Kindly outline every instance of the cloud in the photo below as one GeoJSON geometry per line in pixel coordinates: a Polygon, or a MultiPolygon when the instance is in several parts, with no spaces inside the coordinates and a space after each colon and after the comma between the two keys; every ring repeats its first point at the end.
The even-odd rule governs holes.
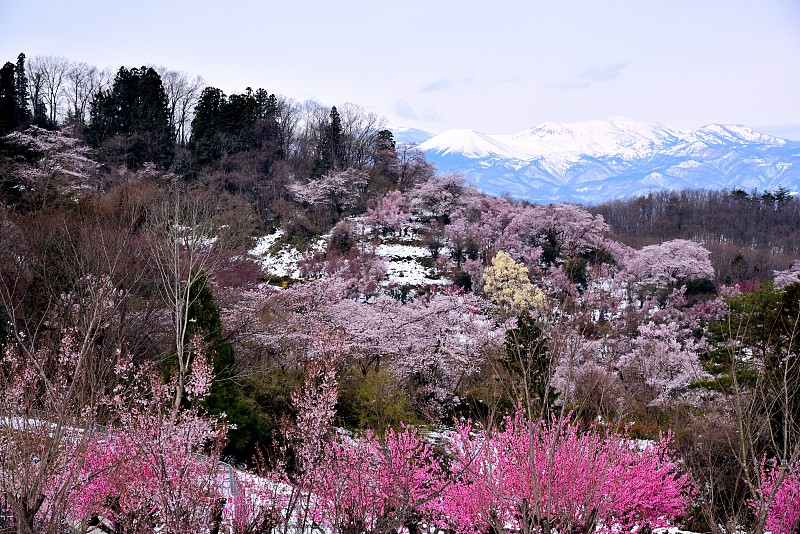
{"type": "Polygon", "coordinates": [[[438,80],[424,85],[420,88],[420,93],[424,93],[438,91],[452,88],[454,85],[454,81],[446,79],[438,80]]]}
{"type": "Polygon", "coordinates": [[[459,80],[443,79],[433,81],[424,85],[420,89],[420,93],[425,93],[451,89],[468,84],[469,83],[474,80],[474,75],[469,77],[466,77],[459,80]]]}
{"type": "Polygon", "coordinates": [[[434,110],[430,108],[426,108],[424,112],[420,113],[406,100],[398,99],[393,106],[393,111],[399,118],[407,120],[413,120],[432,121],[436,122],[441,121],[440,115],[434,110]]]}
{"type": "Polygon", "coordinates": [[[620,77],[623,69],[626,67],[627,63],[613,63],[609,64],[597,64],[585,70],[574,78],[565,82],[547,86],[550,88],[564,90],[574,90],[585,89],[596,83],[610,81],[620,77]]]}

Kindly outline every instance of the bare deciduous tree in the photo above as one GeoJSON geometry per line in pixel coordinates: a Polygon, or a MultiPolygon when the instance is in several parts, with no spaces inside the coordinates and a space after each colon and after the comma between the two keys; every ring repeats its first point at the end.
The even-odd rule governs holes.
{"type": "MultiPolygon", "coordinates": [[[[56,124],[61,113],[61,107],[63,96],[62,89],[72,66],[69,60],[63,57],[51,56],[36,56],[29,62],[28,69],[31,73],[31,80],[40,80],[42,92],[41,96],[46,100],[48,111],[48,118],[51,123],[56,124]]],[[[34,107],[37,103],[34,100],[34,107]]]]}
{"type": "Polygon", "coordinates": [[[89,105],[93,97],[101,90],[105,88],[111,77],[110,73],[99,69],[82,62],[77,62],[71,64],[64,77],[63,93],[68,105],[67,115],[69,119],[80,125],[85,125],[88,119],[89,105]]]}
{"type": "Polygon", "coordinates": [[[191,122],[194,108],[206,83],[201,76],[192,77],[187,72],[171,70],[159,66],[154,68],[159,72],[167,99],[170,125],[174,133],[176,143],[184,145],[188,142],[190,135],[191,122]]]}

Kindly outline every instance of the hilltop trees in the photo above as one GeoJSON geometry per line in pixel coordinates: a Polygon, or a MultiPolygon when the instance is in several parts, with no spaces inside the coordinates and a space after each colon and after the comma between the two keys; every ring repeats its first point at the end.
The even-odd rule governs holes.
{"type": "Polygon", "coordinates": [[[91,144],[102,151],[106,158],[135,170],[141,167],[146,162],[152,162],[161,167],[167,167],[171,164],[174,153],[174,136],[170,125],[165,91],[160,76],[154,69],[147,67],[128,69],[123,67],[118,71],[111,88],[96,95],[91,103],[91,118],[86,132],[87,138],[91,144]]]}
{"type": "Polygon", "coordinates": [[[189,144],[200,166],[208,165],[219,160],[224,156],[230,156],[244,151],[253,150],[263,151],[266,158],[263,164],[267,170],[269,165],[281,156],[281,147],[280,132],[277,121],[278,103],[277,97],[261,89],[253,91],[249,88],[244,94],[234,94],[227,97],[219,88],[207,87],[200,93],[191,127],[192,131],[189,144]]]}
{"type": "Polygon", "coordinates": [[[0,70],[0,135],[19,129],[30,123],[31,119],[31,114],[28,102],[28,82],[26,71],[24,54],[19,54],[16,64],[7,61],[0,70]]]}

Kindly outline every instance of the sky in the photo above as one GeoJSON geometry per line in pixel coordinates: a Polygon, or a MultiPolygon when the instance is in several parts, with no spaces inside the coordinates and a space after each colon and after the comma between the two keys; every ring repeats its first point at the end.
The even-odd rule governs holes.
{"type": "Polygon", "coordinates": [[[469,128],[488,134],[513,134],[546,122],[571,122],[621,116],[690,130],[711,123],[743,124],[764,132],[800,141],[800,0],[483,0],[407,0],[392,2],[377,0],[190,1],[156,0],[0,0],[0,60],[13,62],[21,51],[29,57],[55,55],[101,67],[158,65],[200,76],[228,94],[258,87],[301,101],[312,99],[328,106],[351,102],[385,117],[391,127],[414,127],[436,134],[452,128],[469,128]]]}

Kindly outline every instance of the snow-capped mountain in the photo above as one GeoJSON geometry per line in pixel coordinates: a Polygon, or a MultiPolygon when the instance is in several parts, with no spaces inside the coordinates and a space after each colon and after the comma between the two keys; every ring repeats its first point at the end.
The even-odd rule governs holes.
{"type": "Polygon", "coordinates": [[[734,188],[766,190],[782,186],[793,191],[800,191],[800,143],[756,132],[744,126],[711,124],[694,130],[681,130],[658,124],[641,123],[625,118],[571,123],[546,123],[513,135],[489,135],[471,130],[450,130],[420,142],[427,135],[419,130],[395,130],[397,142],[417,142],[426,156],[442,173],[459,172],[486,192],[496,195],[507,193],[516,198],[542,202],[569,201],[589,204],[647,193],[652,190],[693,188],[712,189],[734,188]]]}

